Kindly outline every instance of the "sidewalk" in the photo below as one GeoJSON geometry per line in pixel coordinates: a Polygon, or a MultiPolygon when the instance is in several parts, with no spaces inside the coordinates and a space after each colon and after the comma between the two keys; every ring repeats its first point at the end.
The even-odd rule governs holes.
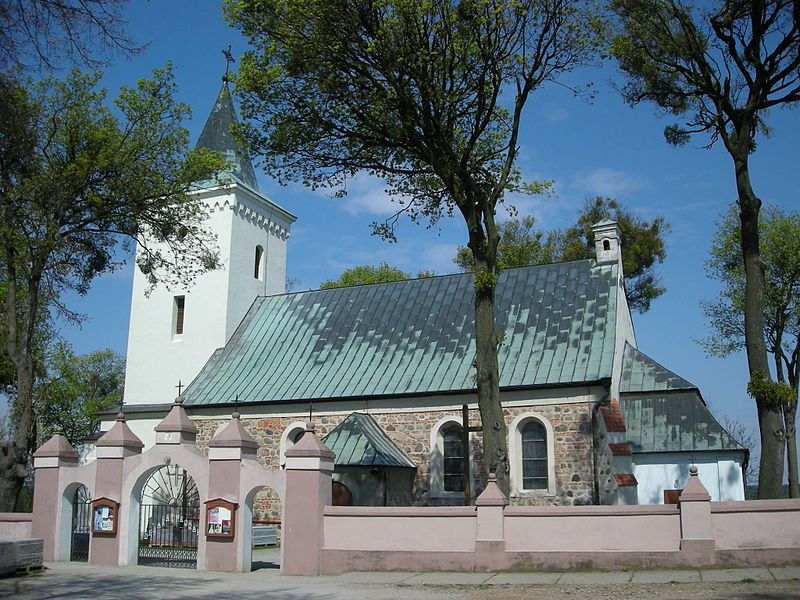
{"type": "Polygon", "coordinates": [[[743,591],[741,598],[800,598],[800,580],[800,566],[729,569],[641,570],[601,572],[447,573],[354,572],[336,576],[306,577],[281,576],[275,569],[263,569],[245,574],[230,574],[148,567],[99,567],[76,563],[48,563],[44,572],[37,575],[0,579],[0,598],[12,597],[16,600],[37,600],[41,598],[132,598],[159,597],[174,600],[184,598],[216,598],[253,600],[264,598],[331,600],[362,598],[376,600],[493,598],[502,589],[503,598],[529,598],[533,586],[537,598],[561,598],[562,594],[571,595],[574,589],[585,598],[589,588],[603,590],[603,597],[613,597],[617,591],[625,597],[659,597],[652,589],[669,589],[679,595],[670,597],[692,597],[697,591],[711,591],[721,598],[732,598],[730,590],[743,591]],[[770,595],[762,595],[769,586],[775,589],[770,595]]]}

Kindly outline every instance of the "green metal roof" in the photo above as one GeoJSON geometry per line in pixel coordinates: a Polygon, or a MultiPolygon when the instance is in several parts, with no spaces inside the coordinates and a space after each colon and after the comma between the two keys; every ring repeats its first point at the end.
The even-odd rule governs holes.
{"type": "MultiPolygon", "coordinates": [[[[232,404],[238,394],[240,403],[283,402],[396,395],[420,395],[474,390],[474,293],[471,273],[378,284],[259,297],[223,350],[214,354],[183,395],[186,405],[232,404]]],[[[507,270],[500,275],[496,295],[496,326],[505,336],[499,350],[500,384],[503,388],[586,383],[612,377],[618,269],[616,264],[595,265],[592,259],[572,262],[507,270]]]]}
{"type": "Polygon", "coordinates": [[[722,450],[739,450],[746,451],[716,420],[703,401],[698,390],[657,392],[648,394],[628,394],[620,396],[620,403],[627,430],[627,439],[635,453],[722,450]]]}
{"type": "Polygon", "coordinates": [[[644,392],[674,390],[687,390],[696,389],[696,386],[682,378],[630,345],[626,343],[623,358],[620,388],[620,393],[633,392],[644,392]]]}
{"type": "Polygon", "coordinates": [[[383,430],[370,415],[361,413],[352,413],[323,439],[323,443],[336,455],[335,464],[341,466],[371,466],[417,468],[415,464],[395,445],[383,430]]]}

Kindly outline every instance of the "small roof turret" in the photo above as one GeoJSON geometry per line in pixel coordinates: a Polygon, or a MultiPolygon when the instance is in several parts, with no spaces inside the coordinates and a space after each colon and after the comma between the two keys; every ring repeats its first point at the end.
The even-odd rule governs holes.
{"type": "Polygon", "coordinates": [[[258,187],[255,172],[246,149],[240,144],[231,131],[231,127],[238,122],[232,98],[227,81],[223,81],[220,91],[198,140],[196,147],[201,148],[206,148],[220,152],[231,165],[230,174],[248,186],[258,191],[258,187]]]}

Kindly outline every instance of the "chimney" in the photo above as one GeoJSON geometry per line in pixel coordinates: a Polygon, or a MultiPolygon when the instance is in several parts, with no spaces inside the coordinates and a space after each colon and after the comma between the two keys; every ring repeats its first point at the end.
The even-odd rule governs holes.
{"type": "Polygon", "coordinates": [[[605,219],[592,226],[592,230],[595,243],[596,255],[597,264],[619,262],[621,258],[621,231],[617,222],[609,219],[605,219]]]}

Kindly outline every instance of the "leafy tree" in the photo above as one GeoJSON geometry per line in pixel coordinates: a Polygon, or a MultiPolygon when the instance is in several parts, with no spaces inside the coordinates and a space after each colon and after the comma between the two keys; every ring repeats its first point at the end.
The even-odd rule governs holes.
{"type": "Polygon", "coordinates": [[[484,470],[497,472],[499,485],[508,491],[506,426],[499,400],[497,351],[498,339],[494,326],[498,231],[494,213],[508,191],[542,192],[547,186],[541,183],[523,184],[516,166],[522,113],[532,92],[575,67],[594,59],[600,25],[592,4],[581,0],[436,0],[413,2],[406,0],[310,0],[290,2],[275,0],[228,0],[226,17],[248,37],[252,50],[244,55],[236,82],[244,116],[253,120],[243,132],[252,150],[263,157],[265,169],[281,181],[300,180],[308,185],[340,188],[354,173],[365,172],[381,177],[402,207],[392,219],[376,225],[376,233],[392,241],[396,220],[403,214],[432,221],[458,212],[464,220],[475,265],[475,323],[477,390],[483,430],[484,470]]]}
{"type": "MultiPolygon", "coordinates": [[[[326,281],[320,285],[320,289],[328,289],[379,283],[385,283],[406,280],[412,278],[409,274],[396,267],[391,266],[384,262],[377,266],[363,265],[350,268],[343,271],[339,277],[335,279],[326,281]]],[[[417,274],[417,278],[423,278],[435,276],[435,272],[425,271],[421,271],[417,274]]]]}
{"type": "Polygon", "coordinates": [[[99,350],[86,355],[76,355],[69,345],[63,342],[55,345],[47,361],[47,374],[35,385],[34,404],[40,443],[49,439],[56,428],[62,429],[70,442],[75,445],[99,430],[100,423],[99,414],[113,409],[118,406],[122,397],[125,371],[125,358],[109,349],[99,350]]]}
{"type": "Polygon", "coordinates": [[[762,449],[759,473],[759,498],[776,497],[781,493],[785,440],[782,411],[772,403],[767,345],[764,337],[763,306],[764,275],[760,253],[758,222],[761,202],[752,186],[749,160],[756,147],[757,133],[767,131],[766,116],[770,109],[793,106],[800,98],[800,20],[797,0],[714,0],[702,3],[689,0],[612,0],[611,6],[621,25],[610,49],[628,79],[622,94],[631,105],[647,100],[684,121],[666,128],[665,137],[670,144],[685,145],[693,134],[706,134],[709,148],[721,140],[732,161],[738,197],[741,231],[741,255],[745,275],[744,316],[746,347],[751,390],[757,390],[756,399],[762,449]]]}
{"type": "MultiPolygon", "coordinates": [[[[535,219],[529,215],[521,219],[513,218],[500,225],[500,241],[498,247],[498,268],[503,269],[540,264],[593,258],[596,254],[591,227],[603,219],[612,218],[619,224],[622,234],[622,251],[627,299],[631,309],[643,313],[649,310],[651,301],[666,292],[659,277],[655,272],[655,265],[665,260],[666,252],[663,237],[670,227],[662,217],[647,221],[624,209],[617,200],[598,197],[593,200],[587,200],[578,216],[576,224],[562,231],[553,231],[546,233],[534,229],[535,219]]],[[[454,261],[463,271],[471,270],[472,262],[468,248],[460,247],[454,261]]]]}
{"type": "MultiPolygon", "coordinates": [[[[497,251],[497,268],[501,271],[507,269],[525,266],[551,263],[560,261],[559,251],[552,232],[548,234],[541,230],[535,229],[536,220],[534,216],[529,215],[521,218],[513,217],[504,222],[498,224],[499,241],[497,251]]],[[[453,262],[463,271],[473,271],[474,264],[471,250],[466,246],[459,246],[453,262]]]]}
{"type": "MultiPolygon", "coordinates": [[[[788,465],[790,497],[799,497],[796,431],[798,392],[800,385],[800,213],[789,213],[768,205],[764,210],[759,226],[762,258],[765,274],[763,310],[764,334],[777,376],[777,381],[792,391],[778,407],[782,412],[786,434],[786,454],[788,465]]],[[[702,341],[709,355],[726,356],[745,347],[744,310],[745,276],[740,257],[740,227],[736,207],[732,208],[720,221],[706,265],[709,277],[719,280],[724,286],[718,300],[703,302],[703,309],[716,335],[702,341]]]]}
{"type": "Polygon", "coordinates": [[[200,272],[217,267],[218,255],[213,237],[202,228],[206,210],[190,190],[198,182],[212,178],[225,164],[220,156],[205,149],[188,151],[188,133],[180,124],[190,111],[172,98],[175,85],[169,68],[154,72],[153,80],[141,80],[135,88],[122,88],[112,110],[105,105],[106,92],[96,87],[99,74],[85,75],[73,70],[63,82],[50,78],[35,81],[0,75],[0,266],[5,287],[3,303],[6,351],[14,369],[14,394],[11,409],[14,434],[0,449],[0,511],[13,509],[35,441],[32,397],[36,363],[34,343],[45,313],[60,309],[60,294],[68,289],[86,294],[95,275],[117,268],[116,253],[139,243],[138,265],[153,285],[159,281],[189,283],[200,272]]]}
{"type": "Polygon", "coordinates": [[[49,68],[54,68],[65,61],[78,61],[89,66],[99,66],[102,56],[115,51],[130,54],[141,50],[127,36],[124,31],[125,22],[121,15],[122,8],[127,4],[126,0],[3,0],[0,4],[0,65],[4,70],[22,65],[49,68]]]}

